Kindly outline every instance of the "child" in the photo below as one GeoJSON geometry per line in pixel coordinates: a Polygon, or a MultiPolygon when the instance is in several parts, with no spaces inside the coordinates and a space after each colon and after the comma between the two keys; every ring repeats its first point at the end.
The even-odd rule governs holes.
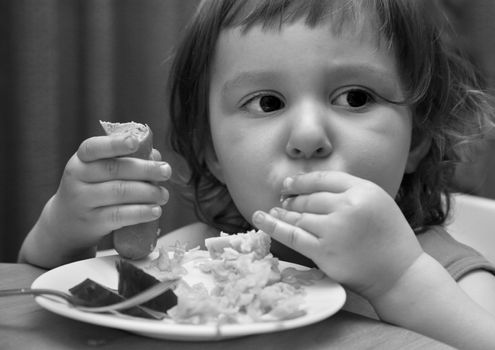
{"type": "MultiPolygon", "coordinates": [[[[495,306],[495,268],[474,251],[456,242],[441,228],[449,213],[449,187],[456,162],[461,158],[460,148],[473,130],[491,116],[488,101],[470,67],[442,43],[435,23],[421,8],[421,1],[400,0],[362,1],[218,1],[203,1],[177,51],[171,75],[171,138],[174,149],[188,161],[197,212],[201,222],[165,235],[160,244],[188,240],[193,246],[219,231],[238,232],[255,226],[274,237],[273,253],[283,260],[316,265],[329,276],[346,286],[350,294],[349,310],[366,300],[380,319],[427,335],[461,348],[494,348],[495,306]]],[[[67,164],[58,192],[51,198],[20,251],[20,260],[49,268],[95,254],[97,240],[120,226],[157,219],[168,196],[166,190],[151,183],[168,179],[171,169],[167,163],[116,157],[132,153],[136,145],[132,138],[96,137],[86,140],[67,164]]]]}

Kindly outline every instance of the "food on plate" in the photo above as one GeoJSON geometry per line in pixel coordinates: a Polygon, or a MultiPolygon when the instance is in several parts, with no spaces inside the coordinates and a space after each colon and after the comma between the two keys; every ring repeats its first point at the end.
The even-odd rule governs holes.
{"type": "MultiPolygon", "coordinates": [[[[114,247],[121,257],[134,260],[141,259],[149,255],[155,248],[159,231],[159,220],[150,222],[142,223],[121,228],[113,232],[113,241],[114,247]]],[[[150,159],[151,155],[153,142],[152,137],[152,132],[148,125],[133,122],[121,123],[115,123],[100,121],[102,127],[107,134],[121,134],[132,135],[139,140],[139,148],[132,154],[128,156],[143,159],[150,159]]]]}
{"type": "MultiPolygon", "coordinates": [[[[114,291],[90,279],[87,279],[77,285],[69,289],[70,293],[82,300],[86,302],[86,306],[95,307],[104,306],[117,303],[126,299],[115,291],[114,291]]],[[[121,311],[121,313],[132,316],[144,318],[157,319],[156,315],[152,314],[146,310],[139,306],[137,306],[121,311]]]]}
{"type": "Polygon", "coordinates": [[[310,278],[301,282],[293,272],[286,273],[279,268],[279,261],[270,252],[270,236],[264,232],[252,230],[248,232],[232,235],[223,233],[218,237],[205,239],[205,244],[211,257],[203,260],[198,259],[195,265],[203,273],[211,276],[214,282],[211,288],[202,283],[198,284],[179,283],[175,292],[178,296],[178,304],[167,312],[176,322],[199,324],[208,322],[231,323],[244,323],[283,320],[298,317],[305,314],[304,305],[304,286],[310,279],[317,280],[323,278],[321,271],[310,269],[306,271],[294,271],[310,278]]]}
{"type": "Polygon", "coordinates": [[[323,273],[316,269],[298,270],[292,267],[281,269],[279,262],[270,252],[270,237],[265,232],[252,230],[248,232],[231,235],[222,233],[219,237],[210,238],[205,241],[207,251],[196,248],[187,250],[185,245],[179,243],[167,250],[160,248],[157,256],[145,265],[136,266],[129,261],[121,260],[116,264],[119,275],[119,293],[127,298],[162,280],[178,280],[174,289],[166,295],[162,295],[143,305],[154,310],[165,312],[167,317],[178,323],[196,324],[213,323],[248,323],[284,320],[298,317],[306,314],[304,302],[305,287],[324,277],[323,273]]]}
{"type": "MultiPolygon", "coordinates": [[[[129,298],[146,289],[147,289],[160,282],[156,278],[125,260],[121,260],[115,264],[119,275],[118,292],[123,298],[129,298]]],[[[167,291],[156,297],[142,304],[142,306],[158,311],[165,312],[173,306],[177,304],[177,296],[172,290],[168,289],[167,291]]]]}
{"type": "Polygon", "coordinates": [[[241,234],[231,235],[223,233],[218,237],[207,238],[205,241],[205,246],[213,259],[219,258],[224,252],[224,248],[231,248],[242,254],[254,253],[256,259],[261,259],[270,253],[270,243],[271,241],[270,236],[262,231],[253,231],[248,232],[247,234],[241,234]]]}

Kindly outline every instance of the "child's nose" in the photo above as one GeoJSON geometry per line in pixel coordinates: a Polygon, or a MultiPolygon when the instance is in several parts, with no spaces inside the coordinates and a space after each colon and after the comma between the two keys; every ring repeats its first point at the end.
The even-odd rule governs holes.
{"type": "Polygon", "coordinates": [[[286,151],[289,156],[295,158],[324,158],[330,155],[333,149],[332,143],[330,141],[327,128],[326,119],[329,117],[324,115],[315,108],[305,108],[291,118],[291,124],[290,135],[286,147],[286,151]]]}

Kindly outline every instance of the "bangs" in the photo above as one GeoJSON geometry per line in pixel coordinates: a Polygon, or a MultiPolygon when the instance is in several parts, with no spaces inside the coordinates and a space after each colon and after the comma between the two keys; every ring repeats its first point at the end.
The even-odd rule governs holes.
{"type": "Polygon", "coordinates": [[[279,29],[285,24],[290,24],[302,20],[308,26],[312,28],[322,24],[331,24],[332,31],[336,34],[340,34],[344,31],[349,31],[354,34],[361,33],[364,28],[370,25],[376,29],[376,12],[373,1],[348,0],[344,1],[306,0],[248,0],[236,2],[232,7],[225,18],[223,24],[223,28],[241,27],[245,31],[249,30],[252,26],[258,25],[265,29],[279,29]]]}

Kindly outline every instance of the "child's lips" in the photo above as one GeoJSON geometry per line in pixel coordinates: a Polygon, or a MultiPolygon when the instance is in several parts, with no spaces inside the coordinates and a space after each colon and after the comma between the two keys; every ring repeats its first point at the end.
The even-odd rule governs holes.
{"type": "Polygon", "coordinates": [[[280,198],[280,202],[282,203],[288,199],[291,198],[297,197],[297,194],[290,191],[283,186],[282,186],[280,198]]]}
{"type": "Polygon", "coordinates": [[[289,199],[297,197],[297,195],[295,194],[282,194],[280,197],[280,201],[282,208],[285,208],[287,204],[289,199]]]}
{"type": "Polygon", "coordinates": [[[281,194],[280,199],[279,198],[280,203],[282,203],[288,198],[289,198],[290,195],[285,194],[281,194]]]}

